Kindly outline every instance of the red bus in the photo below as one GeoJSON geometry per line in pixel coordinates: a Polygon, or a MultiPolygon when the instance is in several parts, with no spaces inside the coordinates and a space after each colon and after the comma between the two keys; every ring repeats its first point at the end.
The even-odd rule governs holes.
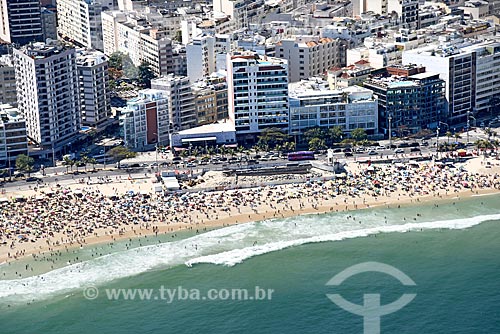
{"type": "Polygon", "coordinates": [[[314,152],[310,151],[298,151],[300,152],[296,152],[288,153],[288,160],[291,161],[311,160],[313,160],[315,159],[314,154],[314,152]]]}

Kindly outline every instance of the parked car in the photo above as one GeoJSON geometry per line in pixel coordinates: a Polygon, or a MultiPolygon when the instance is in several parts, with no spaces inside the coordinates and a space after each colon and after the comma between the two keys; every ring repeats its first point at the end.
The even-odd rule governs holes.
{"type": "Polygon", "coordinates": [[[367,154],[372,155],[377,155],[378,153],[374,150],[372,150],[367,154]]]}
{"type": "Polygon", "coordinates": [[[416,147],[412,147],[410,150],[410,152],[421,152],[420,148],[416,147]]]}
{"type": "Polygon", "coordinates": [[[394,150],[395,155],[396,154],[400,154],[405,153],[405,150],[401,148],[398,148],[394,150]]]}

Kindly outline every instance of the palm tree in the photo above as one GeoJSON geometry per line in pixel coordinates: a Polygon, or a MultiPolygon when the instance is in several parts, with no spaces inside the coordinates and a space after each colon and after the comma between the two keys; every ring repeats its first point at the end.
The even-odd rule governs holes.
{"type": "Polygon", "coordinates": [[[448,140],[447,146],[448,145],[449,147],[450,143],[450,138],[452,135],[453,134],[449,131],[447,131],[445,135],[447,136],[448,140]]]}
{"type": "Polygon", "coordinates": [[[87,165],[89,162],[89,157],[87,155],[83,155],[80,160],[80,161],[78,162],[83,163],[85,171],[86,173],[87,171],[87,165]]]}
{"type": "Polygon", "coordinates": [[[94,171],[95,169],[95,164],[97,164],[97,160],[96,159],[92,157],[93,158],[89,158],[88,160],[88,164],[89,162],[92,166],[94,171]]]}
{"type": "Polygon", "coordinates": [[[68,169],[71,165],[71,169],[72,171],[72,167],[74,163],[71,163],[74,161],[68,156],[64,156],[63,161],[64,166],[65,164],[66,169],[66,173],[68,173],[68,169]]]}

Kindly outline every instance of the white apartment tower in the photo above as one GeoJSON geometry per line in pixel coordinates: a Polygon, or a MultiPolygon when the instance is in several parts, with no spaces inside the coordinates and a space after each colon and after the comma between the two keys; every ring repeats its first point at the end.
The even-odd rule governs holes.
{"type": "Polygon", "coordinates": [[[104,128],[111,115],[110,92],[108,70],[108,64],[106,56],[102,53],[98,51],[81,51],[77,57],[77,64],[79,79],[80,96],[82,120],[82,125],[93,127],[99,131],[104,128]]]}
{"type": "Polygon", "coordinates": [[[210,36],[206,35],[193,38],[192,42],[186,45],[187,69],[187,73],[189,78],[192,83],[207,77],[215,71],[225,69],[226,58],[226,54],[231,51],[231,39],[229,35],[221,35],[217,34],[214,36],[210,36]]]}
{"type": "Polygon", "coordinates": [[[58,32],[60,36],[78,45],[86,48],[90,48],[103,51],[103,35],[101,25],[101,15],[102,11],[113,8],[113,1],[107,0],[58,0],[57,4],[58,32]]]}
{"type": "Polygon", "coordinates": [[[75,49],[56,44],[35,43],[13,51],[14,59],[19,110],[26,120],[27,131],[30,138],[45,148],[52,148],[58,149],[72,141],[81,128],[80,104],[75,49]]]}
{"type": "Polygon", "coordinates": [[[238,141],[253,141],[258,134],[265,128],[278,128],[288,132],[288,65],[287,60],[259,55],[254,52],[237,52],[227,55],[228,63],[227,68],[228,100],[229,118],[234,120],[238,141]]]}
{"type": "Polygon", "coordinates": [[[195,98],[192,91],[190,82],[187,77],[171,75],[158,78],[151,81],[151,88],[163,91],[168,100],[169,117],[171,122],[171,131],[178,131],[192,128],[197,126],[197,116],[195,104],[195,98]]]}
{"type": "Polygon", "coordinates": [[[135,66],[139,66],[143,62],[147,62],[157,76],[166,75],[173,72],[173,60],[172,41],[168,37],[168,31],[162,28],[154,28],[142,26],[138,23],[145,20],[137,17],[130,16],[119,11],[102,12],[103,48],[105,54],[109,56],[113,53],[119,51],[128,54],[135,66]]]}
{"type": "Polygon", "coordinates": [[[43,37],[40,0],[0,0],[0,39],[10,43],[14,43],[19,45],[23,45],[32,42],[41,42],[43,37]]]}

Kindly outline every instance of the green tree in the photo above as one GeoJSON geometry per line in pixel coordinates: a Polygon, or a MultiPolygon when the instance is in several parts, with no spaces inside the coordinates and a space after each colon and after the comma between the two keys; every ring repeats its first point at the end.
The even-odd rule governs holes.
{"type": "Polygon", "coordinates": [[[90,159],[89,157],[88,164],[89,162],[92,166],[93,170],[95,170],[95,165],[97,164],[97,160],[95,158],[91,157],[90,159]]]}
{"type": "Polygon", "coordinates": [[[343,131],[341,127],[337,126],[334,126],[328,129],[328,134],[329,138],[332,143],[336,143],[341,141],[343,137],[343,131]]]}
{"type": "Polygon", "coordinates": [[[358,129],[354,129],[351,133],[351,138],[356,142],[358,142],[367,139],[367,135],[365,130],[361,128],[356,128],[358,129]]]}
{"type": "Polygon", "coordinates": [[[325,130],[319,127],[308,128],[304,133],[304,137],[307,142],[309,142],[313,139],[315,138],[324,139],[326,138],[326,135],[325,130]]]}
{"type": "Polygon", "coordinates": [[[138,68],[138,72],[137,77],[139,84],[148,88],[152,87],[151,86],[151,80],[155,78],[156,76],[150,66],[151,65],[146,62],[142,62],[140,66],[138,68]]]}
{"type": "Polygon", "coordinates": [[[318,151],[326,149],[327,147],[324,139],[319,138],[315,137],[317,138],[313,138],[308,142],[309,146],[309,149],[312,151],[318,151]]]}
{"type": "Polygon", "coordinates": [[[122,71],[121,70],[123,69],[123,60],[125,56],[125,54],[121,52],[115,52],[111,54],[108,60],[108,67],[111,68],[122,71]]]}
{"type": "Polygon", "coordinates": [[[33,158],[23,154],[21,154],[17,156],[16,161],[16,168],[20,171],[29,173],[27,174],[29,175],[31,171],[32,172],[35,160],[33,158]]]}
{"type": "Polygon", "coordinates": [[[277,144],[281,145],[289,140],[290,136],[282,131],[281,129],[275,128],[267,128],[262,131],[259,137],[258,145],[260,149],[268,150],[274,148],[277,144]]]}
{"type": "Polygon", "coordinates": [[[452,135],[453,134],[449,131],[447,131],[445,135],[446,135],[448,140],[447,141],[448,147],[450,144],[450,139],[452,135]]]}
{"type": "Polygon", "coordinates": [[[133,151],[124,146],[116,146],[108,151],[108,155],[110,156],[120,164],[122,160],[136,157],[137,153],[133,151]]]}

